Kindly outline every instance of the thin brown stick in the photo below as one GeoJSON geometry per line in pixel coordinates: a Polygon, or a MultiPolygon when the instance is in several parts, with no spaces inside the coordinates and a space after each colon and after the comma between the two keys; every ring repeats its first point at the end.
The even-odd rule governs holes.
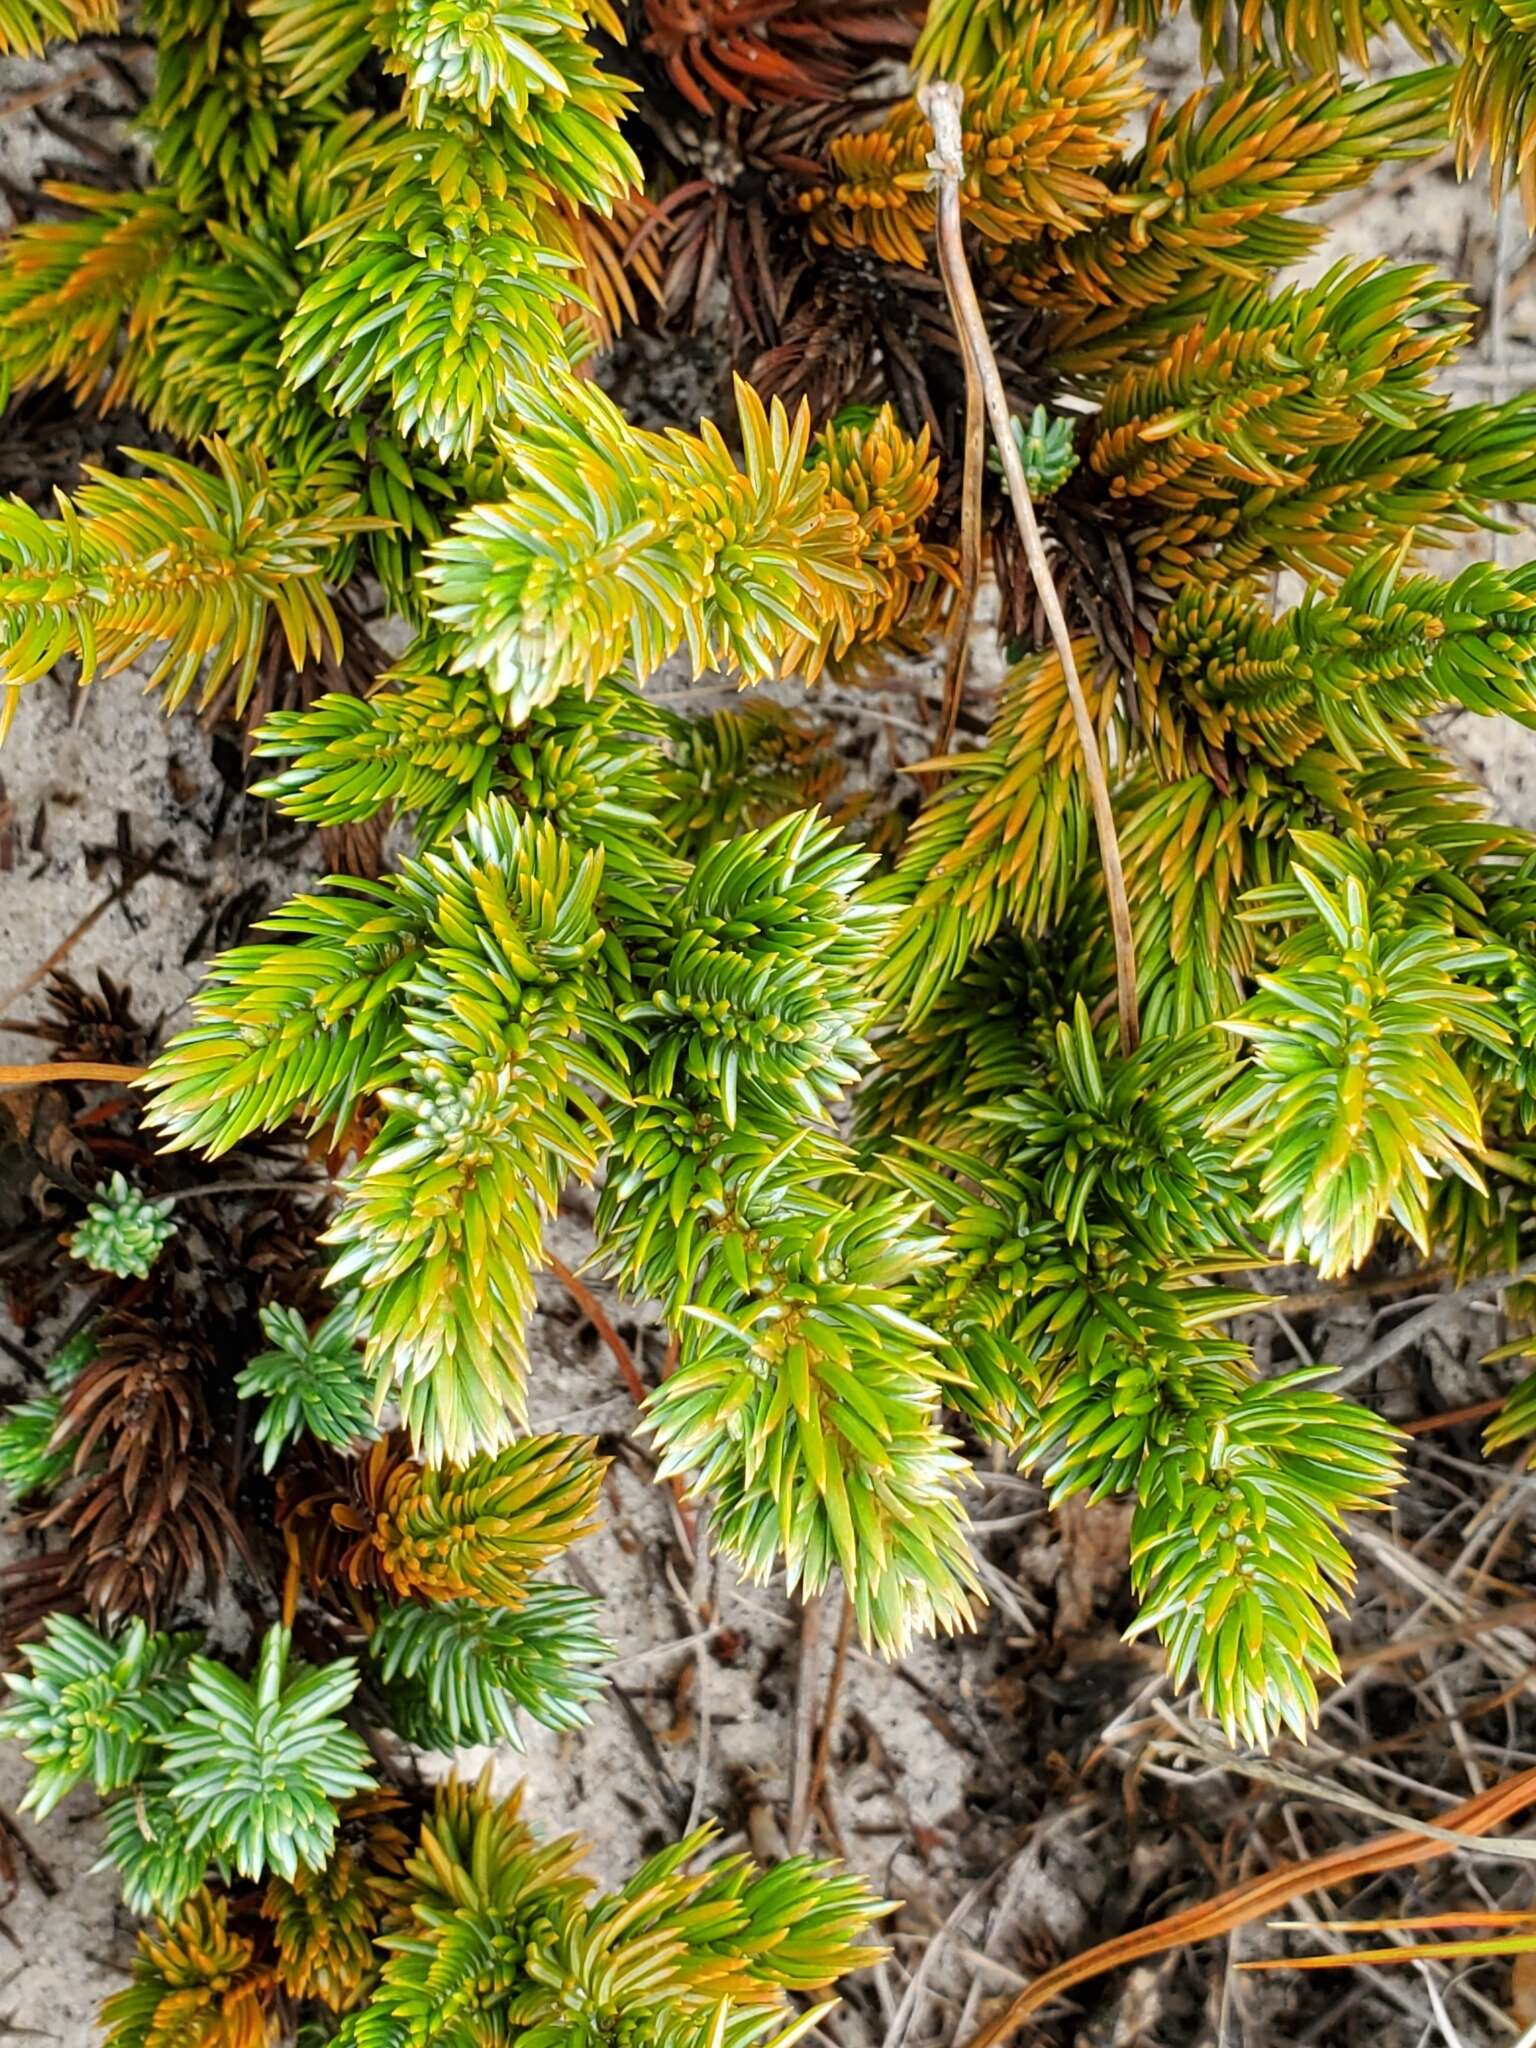
{"type": "Polygon", "coordinates": [[[20,1854],[34,1880],[46,1898],[51,1899],[58,1895],[60,1888],[59,1882],[52,1869],[8,1812],[0,1808],[0,1831],[20,1854]]]}
{"type": "MultiPolygon", "coordinates": [[[[1400,1829],[1302,1861],[1280,1863],[1271,1871],[1229,1889],[1211,1901],[1181,1910],[1148,1927],[1114,1938],[1041,1975],[998,2016],[965,2044],[965,2048],[997,2048],[1015,2038],[1024,2021],[1067,1991],[1111,1969],[1194,1942],[1211,1939],[1276,1911],[1297,1897],[1347,1881],[1424,1862],[1447,1853],[1444,1845],[1413,1830],[1400,1829]]],[[[1478,1837],[1536,1803],[1536,1769],[1520,1773],[1441,1816],[1448,1830],[1478,1837]]]]}
{"type": "MultiPolygon", "coordinates": [[[[1355,1303],[1390,1299],[1415,1293],[1432,1291],[1450,1277],[1451,1269],[1446,1262],[1438,1261],[1406,1273],[1373,1280],[1291,1291],[1281,1290],[1272,1293],[1272,1304],[1288,1313],[1328,1310],[1355,1303]]],[[[1244,1268],[1224,1267],[1223,1272],[1252,1272],[1252,1265],[1244,1268]]]]}
{"type": "MultiPolygon", "coordinates": [[[[628,1392],[638,1408],[643,1410],[650,1395],[630,1349],[621,1337],[596,1295],[580,1276],[551,1254],[545,1253],[549,1268],[567,1289],[612,1355],[628,1392]]],[[[669,1482],[684,1540],[690,1553],[696,1553],[698,1537],[697,1521],[682,1480],[675,1477],[669,1482]]],[[[662,1369],[662,1378],[666,1377],[675,1363],[675,1347],[670,1347],[662,1369]]]]}
{"type": "Polygon", "coordinates": [[[806,1596],[802,1608],[790,1780],[790,1805],[785,1837],[789,1855],[798,1855],[803,1845],[811,1816],[812,1745],[815,1687],[821,1641],[824,1594],[806,1596]]]}
{"type": "Polygon", "coordinates": [[[292,1528],[283,1531],[286,1561],[282,1585],[280,1620],[283,1627],[292,1629],[302,1588],[303,1565],[298,1540],[292,1528]]]}
{"type": "Polygon", "coordinates": [[[50,1081],[103,1082],[119,1081],[133,1086],[139,1083],[147,1072],[145,1068],[103,1062],[81,1061],[59,1061],[0,1066],[0,1089],[34,1087],[50,1081]]]}
{"type": "Polygon", "coordinates": [[[643,1407],[648,1397],[648,1391],[630,1349],[619,1334],[596,1295],[579,1276],[552,1255],[546,1255],[549,1268],[567,1289],[612,1355],[627,1389],[638,1407],[643,1407]]]}
{"type": "Polygon", "coordinates": [[[854,1611],[852,1598],[845,1589],[834,1655],[834,1659],[825,1697],[806,1799],[807,1813],[813,1815],[819,1802],[829,1767],[831,1746],[837,1726],[840,1697],[845,1676],[853,1631],[854,1611]]]}
{"type": "Polygon", "coordinates": [[[1113,930],[1121,1049],[1128,1054],[1139,1044],[1139,1015],[1133,933],[1109,789],[1097,735],[1078,672],[1070,634],[1042,540],[1012,426],[1008,402],[964,252],[960,194],[964,171],[961,122],[962,91],[957,85],[937,81],[922,88],[917,98],[932,127],[935,147],[928,160],[938,191],[937,238],[942,273],[954,323],[975,365],[1030,572],[1046,618],[1068,692],[1090,792],[1113,930]]]}
{"type": "Polygon", "coordinates": [[[940,756],[947,754],[953,743],[963,702],[973,619],[981,577],[982,495],[986,440],[986,414],[980,373],[963,328],[959,333],[965,381],[966,402],[959,561],[960,580],[949,629],[941,719],[935,751],[940,756]]]}
{"type": "Polygon", "coordinates": [[[1405,1435],[1416,1436],[1434,1433],[1470,1422],[1486,1419],[1499,1411],[1506,1403],[1502,1395],[1431,1415],[1403,1425],[1405,1435]]]}
{"type": "Polygon", "coordinates": [[[280,1179],[243,1178],[192,1185],[156,1198],[161,1205],[172,1206],[182,1202],[235,1194],[305,1193],[319,1195],[328,1192],[334,1183],[314,1178],[284,1180],[280,1179]]]}

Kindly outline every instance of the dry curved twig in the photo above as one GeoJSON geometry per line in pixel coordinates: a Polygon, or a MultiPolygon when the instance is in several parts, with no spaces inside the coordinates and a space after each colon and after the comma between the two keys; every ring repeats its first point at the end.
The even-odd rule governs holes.
{"type": "MultiPolygon", "coordinates": [[[[1221,1936],[1318,1889],[1430,1860],[1447,1852],[1447,1844],[1406,1827],[1302,1861],[1284,1863],[1201,1904],[1184,1909],[1152,1925],[1103,1942],[1038,1977],[1001,2014],[966,2042],[963,2048],[997,2048],[1014,2038],[1024,2021],[1070,1989],[1108,1971],[1181,1946],[1221,1936]]],[[[1455,1807],[1440,1818],[1444,1833],[1478,1837],[1536,1804],[1536,1770],[1526,1770],[1455,1807]]]]}
{"type": "Polygon", "coordinates": [[[955,84],[936,82],[923,88],[917,98],[932,127],[935,147],[928,160],[938,191],[937,238],[941,268],[953,318],[971,371],[978,378],[1028,563],[1063,672],[1082,753],[1103,867],[1114,942],[1121,1052],[1134,1052],[1140,1035],[1134,939],[1108,783],[1095,729],[1076,665],[1070,635],[1044,547],[1014,434],[1007,398],[964,253],[959,191],[964,173],[960,112],[963,93],[955,84]]]}
{"type": "Polygon", "coordinates": [[[105,1062],[83,1061],[56,1061],[13,1065],[0,1065],[0,1089],[35,1087],[45,1082],[121,1082],[135,1086],[147,1072],[144,1068],[105,1062]]]}

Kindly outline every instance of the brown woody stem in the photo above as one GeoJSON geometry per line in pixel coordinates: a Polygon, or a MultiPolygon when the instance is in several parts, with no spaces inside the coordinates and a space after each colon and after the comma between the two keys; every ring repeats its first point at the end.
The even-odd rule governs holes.
{"type": "Polygon", "coordinates": [[[1063,673],[1082,752],[1096,826],[1114,940],[1121,1051],[1135,1051],[1140,1035],[1133,933],[1109,789],[1097,735],[1078,672],[1069,631],[1042,540],[1012,426],[1009,406],[964,251],[960,193],[964,173],[961,120],[962,91],[957,85],[937,81],[919,91],[918,102],[931,124],[935,146],[928,159],[938,192],[937,235],[941,269],[952,315],[967,359],[968,379],[972,365],[979,381],[1028,564],[1063,673]]]}
{"type": "Polygon", "coordinates": [[[831,1672],[822,1709],[821,1720],[805,1803],[809,1815],[814,1815],[824,1789],[830,1762],[831,1748],[838,1722],[838,1712],[851,1644],[854,1621],[854,1609],[852,1599],[845,1589],[831,1672]]]}
{"type": "Polygon", "coordinates": [[[563,1285],[586,1317],[612,1356],[627,1390],[638,1408],[644,1409],[649,1393],[630,1349],[618,1332],[597,1296],[581,1277],[553,1255],[546,1253],[546,1262],[550,1270],[563,1285]]]}
{"type": "Polygon", "coordinates": [[[813,1757],[816,1682],[819,1669],[825,1594],[818,1592],[805,1595],[802,1605],[798,1671],[790,1775],[790,1804],[785,1833],[786,1845],[791,1857],[801,1853],[812,1814],[810,1794],[814,1766],[813,1757]]]}

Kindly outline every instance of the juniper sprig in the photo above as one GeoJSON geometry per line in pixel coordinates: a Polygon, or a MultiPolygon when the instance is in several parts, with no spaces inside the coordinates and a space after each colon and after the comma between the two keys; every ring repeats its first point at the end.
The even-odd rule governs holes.
{"type": "Polygon", "coordinates": [[[244,1682],[223,1665],[197,1655],[188,1660],[185,1683],[189,1702],[179,1724],[161,1739],[176,1810],[188,1827],[191,1841],[225,1857],[242,1876],[255,1879],[270,1869],[291,1881],[300,1867],[319,1868],[330,1854],[339,1802],[372,1786],[368,1750],[337,1716],[357,1685],[356,1665],[344,1659],[317,1670],[290,1666],[288,1631],[275,1627],[265,1636],[254,1678],[244,1682]]]}
{"type": "Polygon", "coordinates": [[[254,1357],[236,1380],[237,1392],[264,1403],[254,1436],[262,1448],[263,1469],[270,1472],[287,1446],[303,1433],[339,1450],[371,1434],[372,1413],[356,1335],[354,1303],[343,1301],[311,1330],[297,1311],[274,1303],[261,1311],[261,1324],[273,1348],[254,1357]]]}
{"type": "Polygon", "coordinates": [[[148,1199],[119,1172],[114,1172],[87,1208],[85,1217],[69,1236],[69,1247],[75,1257],[95,1271],[125,1277],[146,1278],[162,1248],[176,1232],[168,1204],[148,1199]]]}

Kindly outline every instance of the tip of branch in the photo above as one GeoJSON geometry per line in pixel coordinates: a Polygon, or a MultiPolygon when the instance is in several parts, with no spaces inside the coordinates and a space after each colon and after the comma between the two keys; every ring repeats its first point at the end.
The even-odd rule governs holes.
{"type": "Polygon", "coordinates": [[[935,148],[928,154],[927,163],[937,178],[959,182],[964,176],[961,117],[963,91],[959,85],[945,81],[933,81],[920,88],[917,97],[919,106],[928,119],[933,132],[935,148]]]}

